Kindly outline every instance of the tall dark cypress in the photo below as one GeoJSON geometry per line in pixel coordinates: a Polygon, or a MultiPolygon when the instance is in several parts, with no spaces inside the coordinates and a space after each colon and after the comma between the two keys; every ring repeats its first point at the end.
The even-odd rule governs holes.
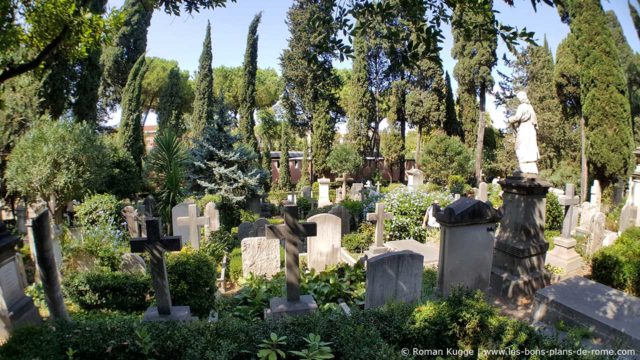
{"type": "Polygon", "coordinates": [[[143,53],[134,65],[129,75],[127,83],[122,94],[122,114],[118,134],[121,145],[130,153],[137,167],[138,174],[141,174],[142,168],[142,158],[144,154],[144,146],[143,131],[141,121],[142,108],[141,99],[142,82],[146,69],[145,57],[143,53]]]}
{"type": "Polygon", "coordinates": [[[126,0],[123,7],[124,22],[118,31],[112,44],[104,48],[102,54],[100,62],[103,69],[103,74],[100,89],[100,96],[107,107],[112,108],[121,100],[123,89],[127,82],[129,73],[140,56],[146,51],[147,39],[147,33],[151,20],[154,8],[153,2],[146,0],[126,0]]]}
{"type": "Polygon", "coordinates": [[[446,94],[445,103],[446,115],[444,127],[445,132],[450,136],[459,136],[462,140],[463,136],[462,124],[458,120],[456,112],[455,102],[454,95],[451,84],[451,80],[448,71],[445,74],[445,80],[446,94]]]}
{"type": "Polygon", "coordinates": [[[639,37],[640,37],[640,15],[636,7],[632,5],[630,1],[628,1],[628,5],[630,10],[630,12],[634,26],[639,37]]]}
{"type": "Polygon", "coordinates": [[[367,40],[360,36],[356,36],[354,40],[354,57],[352,65],[353,72],[350,80],[350,84],[352,92],[350,95],[352,103],[347,110],[348,119],[347,124],[348,131],[347,136],[348,140],[352,143],[363,158],[368,155],[372,155],[371,143],[369,136],[369,130],[372,123],[375,123],[375,106],[373,94],[370,89],[369,76],[368,51],[367,40]]]}
{"type": "Polygon", "coordinates": [[[211,28],[210,22],[208,22],[202,52],[200,56],[198,72],[194,87],[194,97],[193,110],[191,116],[190,132],[192,137],[196,138],[200,137],[208,122],[213,121],[215,108],[213,82],[212,57],[211,28]]]}
{"type": "Polygon", "coordinates": [[[185,131],[185,127],[182,115],[182,108],[184,100],[181,88],[182,86],[182,78],[178,67],[174,67],[168,72],[166,84],[162,90],[158,100],[158,107],[157,111],[159,132],[161,132],[167,128],[171,128],[180,137],[185,131]]]}
{"type": "Polygon", "coordinates": [[[242,84],[240,98],[241,99],[239,111],[239,132],[244,143],[258,154],[259,152],[257,139],[254,132],[255,123],[254,116],[254,111],[256,107],[256,78],[258,50],[258,36],[257,32],[258,26],[261,20],[261,12],[254,17],[250,24],[247,39],[243,69],[242,84]]]}
{"type": "Polygon", "coordinates": [[[289,163],[289,144],[290,140],[289,131],[290,131],[289,126],[285,123],[283,123],[281,133],[281,142],[280,161],[279,172],[278,185],[278,189],[283,191],[287,191],[291,190],[292,186],[291,181],[291,177],[289,163]]]}

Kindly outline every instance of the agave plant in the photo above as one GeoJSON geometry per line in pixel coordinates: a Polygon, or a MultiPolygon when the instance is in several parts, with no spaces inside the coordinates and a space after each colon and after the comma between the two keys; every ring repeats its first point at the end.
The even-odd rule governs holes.
{"type": "Polygon", "coordinates": [[[170,226],[171,222],[171,209],[181,201],[184,196],[184,190],[185,170],[188,158],[184,143],[176,133],[169,129],[166,129],[157,135],[154,141],[155,145],[149,156],[148,165],[151,177],[158,188],[157,198],[159,210],[164,223],[170,226]]]}

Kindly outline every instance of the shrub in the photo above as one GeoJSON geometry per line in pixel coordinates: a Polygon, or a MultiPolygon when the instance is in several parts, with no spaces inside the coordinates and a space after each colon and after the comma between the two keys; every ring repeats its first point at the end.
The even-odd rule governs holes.
{"type": "Polygon", "coordinates": [[[217,290],[215,264],[212,259],[203,252],[194,250],[189,248],[186,248],[177,253],[170,253],[167,258],[167,270],[172,300],[175,305],[187,305],[191,307],[191,311],[196,315],[200,317],[206,317],[214,306],[215,296],[217,290]]]}
{"type": "Polygon", "coordinates": [[[310,294],[313,296],[321,310],[337,309],[338,305],[338,299],[342,299],[349,304],[354,305],[360,305],[364,304],[365,285],[365,273],[364,266],[358,263],[352,266],[343,263],[333,267],[331,267],[321,272],[310,271],[302,274],[301,279],[301,292],[310,294]]]}
{"type": "Polygon", "coordinates": [[[466,192],[467,185],[464,177],[459,175],[450,175],[447,180],[447,186],[450,192],[456,194],[465,194],[466,192]]]}
{"type": "Polygon", "coordinates": [[[640,297],[640,228],[636,228],[627,229],[616,241],[613,245],[601,249],[595,253],[592,259],[592,276],[593,280],[640,297]]]}
{"type": "Polygon", "coordinates": [[[284,275],[282,272],[274,276],[270,281],[263,276],[256,276],[250,273],[245,281],[241,290],[234,296],[235,306],[233,309],[234,316],[244,319],[251,320],[258,320],[263,318],[264,309],[269,307],[269,300],[274,297],[280,297],[284,295],[284,275]]]}
{"type": "Polygon", "coordinates": [[[142,180],[136,170],[136,164],[130,153],[120,144],[116,136],[105,136],[105,142],[108,156],[107,158],[108,164],[105,181],[101,191],[107,192],[121,198],[131,198],[142,189],[143,185],[142,180]]]}
{"type": "Polygon", "coordinates": [[[375,230],[375,226],[370,223],[365,222],[360,225],[357,232],[352,233],[344,235],[342,241],[342,246],[349,251],[352,252],[362,253],[373,243],[374,239],[375,230]]]}
{"type": "Polygon", "coordinates": [[[451,137],[441,132],[437,132],[428,138],[424,146],[423,153],[421,157],[421,169],[429,176],[429,180],[443,186],[453,174],[465,178],[469,176],[471,172],[471,165],[472,157],[471,152],[458,137],[451,137]]]}
{"type": "Polygon", "coordinates": [[[300,218],[306,218],[306,214],[308,214],[312,207],[312,205],[309,199],[302,197],[298,197],[296,203],[297,207],[298,205],[298,210],[300,214],[300,218]]]}
{"type": "Polygon", "coordinates": [[[440,192],[426,193],[411,190],[403,186],[387,194],[383,201],[385,205],[385,211],[390,212],[394,216],[392,220],[385,221],[385,232],[388,236],[389,240],[399,240],[412,239],[422,242],[426,242],[426,229],[422,228],[422,224],[427,208],[437,200],[442,207],[446,206],[453,201],[452,195],[440,192]]]}
{"type": "Polygon", "coordinates": [[[545,229],[554,230],[561,230],[563,221],[564,214],[564,210],[559,203],[558,198],[554,193],[548,192],[546,198],[545,229]]]}
{"type": "Polygon", "coordinates": [[[356,227],[363,220],[363,216],[364,206],[363,202],[355,200],[348,200],[343,201],[340,205],[344,206],[349,212],[352,217],[352,227],[356,227]]]}
{"type": "Polygon", "coordinates": [[[243,277],[242,263],[241,252],[241,248],[237,247],[232,250],[229,256],[229,277],[232,281],[236,282],[243,277]]]}
{"type": "Polygon", "coordinates": [[[498,209],[498,208],[502,207],[503,203],[503,199],[501,195],[502,190],[500,185],[489,184],[488,187],[488,201],[492,204],[494,208],[498,209]]]}
{"type": "Polygon", "coordinates": [[[64,274],[63,285],[65,295],[81,308],[85,310],[101,310],[106,309],[127,312],[138,312],[143,311],[151,304],[151,285],[150,278],[145,275],[105,271],[93,271],[89,272],[64,274]]]}
{"type": "Polygon", "coordinates": [[[217,231],[210,233],[209,237],[201,244],[201,251],[205,253],[213,259],[214,263],[218,264],[222,262],[225,252],[228,252],[236,243],[236,238],[225,230],[222,229],[217,231]]]}
{"type": "Polygon", "coordinates": [[[114,195],[108,194],[87,195],[82,203],[75,207],[75,216],[80,226],[86,227],[101,224],[111,224],[116,225],[123,221],[120,212],[123,206],[114,195]]]}
{"type": "Polygon", "coordinates": [[[128,236],[120,229],[111,224],[105,223],[82,228],[81,234],[81,240],[76,239],[72,236],[68,236],[63,244],[65,269],[69,268],[72,269],[91,258],[95,259],[94,266],[113,271],[119,268],[121,256],[128,248],[128,236]]]}

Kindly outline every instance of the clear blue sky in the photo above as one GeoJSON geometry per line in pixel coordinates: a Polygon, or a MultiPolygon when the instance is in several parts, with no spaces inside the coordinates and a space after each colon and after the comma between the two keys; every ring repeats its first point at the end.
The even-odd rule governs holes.
{"type": "MultiPolygon", "coordinates": [[[[202,46],[207,20],[211,21],[212,27],[213,55],[214,66],[241,66],[243,59],[248,25],[256,13],[262,11],[263,15],[259,30],[259,45],[258,58],[259,68],[271,67],[279,71],[279,56],[287,44],[289,33],[285,23],[286,13],[293,0],[237,0],[237,3],[229,3],[226,8],[219,8],[189,15],[184,14],[179,17],[168,15],[162,10],[158,10],[154,13],[148,35],[147,53],[151,56],[177,60],[181,68],[195,73],[202,46]]],[[[545,5],[540,5],[537,12],[533,11],[530,0],[515,0],[516,6],[510,8],[501,0],[494,0],[496,8],[500,13],[497,18],[504,23],[520,28],[525,27],[530,31],[534,31],[540,43],[545,35],[553,52],[566,36],[569,30],[567,25],[561,23],[555,9],[545,5]]],[[[640,52],[640,41],[633,26],[626,0],[606,0],[601,3],[605,10],[614,10],[622,26],[627,39],[631,46],[636,52],[640,52]]],[[[441,55],[445,69],[451,73],[455,63],[450,54],[452,41],[449,29],[445,28],[445,39],[441,55]]],[[[493,120],[503,117],[501,111],[490,106],[493,120]]],[[[125,0],[109,0],[108,5],[112,7],[121,7],[125,0]]],[[[498,50],[500,60],[507,49],[501,42],[498,50]]],[[[334,64],[340,68],[350,67],[350,62],[334,64]]],[[[498,69],[504,67],[501,60],[498,69]]],[[[497,73],[494,69],[494,75],[497,80],[497,73]]]]}

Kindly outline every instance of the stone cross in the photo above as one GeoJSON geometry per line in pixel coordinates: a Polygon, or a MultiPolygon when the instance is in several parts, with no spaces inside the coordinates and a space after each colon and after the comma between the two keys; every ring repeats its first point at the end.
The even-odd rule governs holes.
{"type": "Polygon", "coordinates": [[[198,216],[198,209],[196,204],[189,204],[188,209],[188,216],[184,217],[177,217],[177,224],[180,226],[189,226],[189,241],[194,249],[199,249],[200,241],[200,237],[199,226],[209,226],[209,217],[205,216],[198,216]]]}
{"type": "Polygon", "coordinates": [[[376,209],[375,213],[367,213],[367,220],[369,221],[376,222],[375,237],[375,247],[384,247],[383,241],[384,242],[383,236],[384,234],[384,220],[388,220],[393,219],[393,215],[389,213],[384,212],[384,203],[376,203],[376,209]]]}
{"type": "Polygon", "coordinates": [[[300,300],[300,281],[299,258],[299,244],[305,237],[317,235],[317,227],[315,223],[303,222],[298,222],[298,210],[296,205],[286,205],[283,210],[284,224],[276,225],[267,225],[265,234],[267,239],[285,239],[286,289],[286,297],[289,302],[296,302],[300,300]]]}
{"type": "Polygon", "coordinates": [[[570,184],[566,184],[565,190],[565,194],[558,197],[559,204],[564,207],[564,215],[561,236],[565,238],[571,238],[571,233],[572,223],[574,208],[575,205],[579,204],[580,198],[575,195],[575,189],[574,185],[569,183],[570,184]]]}
{"type": "Polygon", "coordinates": [[[172,306],[168,280],[165,263],[164,256],[165,251],[177,251],[181,250],[182,245],[180,236],[161,236],[161,222],[159,218],[146,218],[147,234],[147,238],[133,238],[130,243],[132,253],[140,253],[146,251],[150,254],[150,266],[152,281],[156,296],[157,307],[159,315],[170,315],[172,306]]]}

